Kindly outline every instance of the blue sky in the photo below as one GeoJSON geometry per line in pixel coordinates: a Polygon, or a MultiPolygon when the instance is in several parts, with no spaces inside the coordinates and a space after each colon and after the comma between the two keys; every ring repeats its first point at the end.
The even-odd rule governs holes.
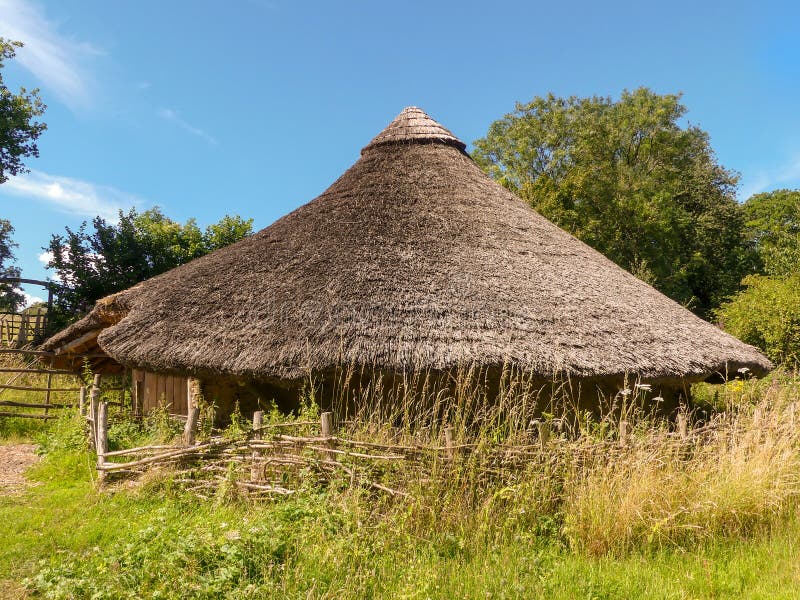
{"type": "Polygon", "coordinates": [[[8,87],[41,87],[49,129],[40,140],[41,157],[28,163],[32,172],[0,186],[0,217],[10,219],[16,230],[18,262],[26,277],[46,277],[40,256],[51,234],[99,214],[112,218],[118,208],[161,206],[168,216],[182,221],[195,216],[202,227],[229,213],[254,218],[259,229],[319,194],[358,158],[360,149],[406,105],[418,105],[468,143],[485,134],[490,123],[535,95],[612,95],[644,85],[660,93],[683,93],[689,121],[707,130],[722,165],[742,173],[740,196],[783,187],[800,187],[800,12],[795,3],[719,1],[627,2],[424,2],[244,0],[212,1],[0,0],[0,35],[27,43],[5,70],[8,87]]]}

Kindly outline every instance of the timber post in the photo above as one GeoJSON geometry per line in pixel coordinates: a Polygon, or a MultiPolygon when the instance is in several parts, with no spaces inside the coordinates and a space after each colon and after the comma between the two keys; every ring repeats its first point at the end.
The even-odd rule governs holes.
{"type": "Polygon", "coordinates": [[[90,437],[90,444],[93,449],[97,449],[98,417],[100,393],[100,375],[95,375],[92,388],[90,394],[90,406],[89,406],[91,426],[90,437]]]}
{"type": "Polygon", "coordinates": [[[87,392],[85,386],[81,386],[79,393],[79,413],[81,417],[86,417],[86,400],[87,392]]]}
{"type": "MultiPolygon", "coordinates": [[[[333,448],[333,440],[331,439],[334,435],[333,414],[332,412],[323,412],[321,415],[321,433],[323,437],[328,438],[325,443],[326,447],[333,448]]],[[[327,452],[326,455],[329,460],[335,460],[335,454],[331,452],[327,452]]]]}
{"type": "Polygon", "coordinates": [[[452,460],[455,454],[453,449],[454,441],[454,426],[447,426],[444,431],[445,443],[446,455],[448,460],[452,460]]]}
{"type": "Polygon", "coordinates": [[[45,405],[44,414],[48,415],[51,402],[52,373],[49,369],[47,376],[47,381],[46,386],[47,390],[45,393],[45,405]]]}
{"type": "Polygon", "coordinates": [[[620,446],[626,446],[628,442],[628,422],[624,420],[619,422],[619,442],[620,446]]]}
{"type": "MultiPolygon", "coordinates": [[[[263,425],[263,411],[259,410],[253,413],[253,434],[252,439],[255,441],[262,439],[262,433],[261,429],[263,425]]],[[[258,450],[253,450],[251,457],[252,464],[251,465],[251,481],[257,481],[259,478],[259,468],[257,463],[259,454],[258,450]]]]}
{"type": "Polygon", "coordinates": [[[98,404],[97,423],[97,439],[96,446],[97,460],[98,478],[101,483],[104,481],[106,473],[104,469],[106,454],[108,451],[108,426],[107,409],[108,405],[105,401],[98,404]]]}
{"type": "Polygon", "coordinates": [[[552,432],[550,423],[545,421],[540,421],[537,423],[537,427],[539,438],[540,444],[543,451],[547,447],[550,441],[552,432]]]}
{"type": "Polygon", "coordinates": [[[200,380],[196,378],[188,378],[187,385],[187,419],[184,431],[184,442],[188,445],[194,445],[199,419],[199,414],[200,410],[199,405],[202,392],[202,385],[200,380]]]}
{"type": "Polygon", "coordinates": [[[688,437],[688,416],[685,411],[681,410],[677,416],[677,429],[681,440],[686,440],[688,437]]]}
{"type": "Polygon", "coordinates": [[[195,444],[196,433],[199,417],[199,407],[193,405],[188,411],[187,419],[184,431],[184,440],[186,445],[190,446],[195,444]]]}

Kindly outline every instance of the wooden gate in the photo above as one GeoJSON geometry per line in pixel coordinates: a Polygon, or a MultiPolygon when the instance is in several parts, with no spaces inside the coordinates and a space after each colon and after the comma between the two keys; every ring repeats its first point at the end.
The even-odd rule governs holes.
{"type": "Polygon", "coordinates": [[[21,284],[39,285],[45,288],[48,293],[47,305],[43,306],[36,306],[25,309],[18,313],[0,313],[0,348],[24,348],[37,345],[43,341],[49,333],[48,326],[48,316],[51,310],[53,298],[53,293],[56,284],[50,282],[16,277],[2,277],[0,281],[0,285],[4,284],[16,287],[21,284]]]}
{"type": "Polygon", "coordinates": [[[72,371],[49,368],[45,366],[47,359],[53,355],[47,352],[2,348],[0,352],[0,356],[10,356],[14,359],[0,361],[0,417],[9,417],[43,419],[53,418],[58,410],[71,407],[81,386],[80,378],[72,371]]]}

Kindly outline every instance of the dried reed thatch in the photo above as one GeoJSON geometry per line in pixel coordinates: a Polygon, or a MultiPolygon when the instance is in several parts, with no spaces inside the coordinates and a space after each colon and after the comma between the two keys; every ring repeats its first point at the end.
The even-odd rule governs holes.
{"type": "Polygon", "coordinates": [[[118,296],[115,302],[130,309],[125,318],[106,327],[99,336],[100,346],[115,360],[144,369],[206,375],[222,374],[256,380],[296,379],[309,372],[326,372],[342,364],[368,365],[385,370],[417,368],[444,370],[468,363],[488,366],[510,364],[548,378],[558,375],[616,379],[630,374],[649,380],[695,380],[745,367],[758,374],[772,367],[761,353],[697,317],[538,214],[525,203],[486,176],[464,151],[464,144],[418,108],[406,109],[362,151],[362,157],[320,196],[247,239],[154,278],[118,296]]]}

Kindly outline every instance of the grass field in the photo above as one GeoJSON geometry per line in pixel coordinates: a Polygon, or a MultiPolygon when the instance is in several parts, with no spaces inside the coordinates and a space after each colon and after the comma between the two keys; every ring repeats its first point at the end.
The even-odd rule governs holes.
{"type": "MultiPolygon", "coordinates": [[[[48,376],[37,373],[0,372],[0,384],[22,387],[65,389],[78,389],[82,384],[80,378],[74,375],[52,374],[48,383],[48,376]]],[[[5,371],[16,369],[47,369],[46,365],[30,355],[0,353],[0,367],[5,371]]],[[[26,390],[0,389],[0,400],[39,405],[46,403],[46,392],[26,390]]],[[[39,429],[32,419],[28,419],[26,424],[22,424],[23,418],[11,419],[0,416],[0,437],[4,435],[4,431],[12,432],[33,431],[39,429]]],[[[78,394],[73,391],[66,392],[54,391],[49,394],[49,404],[64,405],[72,405],[77,402],[78,394]]],[[[31,408],[15,406],[0,406],[0,411],[41,415],[45,412],[42,408],[31,408]]],[[[55,408],[48,411],[50,415],[58,414],[55,408]]]]}
{"type": "MultiPolygon", "coordinates": [[[[28,473],[33,485],[21,496],[0,496],[0,596],[63,598],[644,598],[798,598],[800,592],[800,434],[776,421],[790,403],[800,400],[800,379],[780,373],[773,379],[697,390],[700,401],[736,413],[724,431],[686,454],[646,443],[652,433],[641,423],[633,429],[638,441],[622,461],[595,461],[590,469],[559,470],[544,478],[541,472],[526,473],[513,485],[481,484],[468,472],[416,484],[413,501],[389,499],[363,489],[310,483],[289,498],[256,504],[240,497],[201,501],[174,487],[168,473],[154,474],[136,485],[124,484],[100,492],[94,481],[94,459],[83,447],[79,419],[65,418],[37,430],[2,429],[6,439],[38,438],[44,459],[28,473]],[[553,495],[543,502],[545,489],[553,495]]],[[[576,454],[577,446],[565,443],[565,459],[576,454]]],[[[113,436],[130,435],[122,425],[113,436]]]]}

